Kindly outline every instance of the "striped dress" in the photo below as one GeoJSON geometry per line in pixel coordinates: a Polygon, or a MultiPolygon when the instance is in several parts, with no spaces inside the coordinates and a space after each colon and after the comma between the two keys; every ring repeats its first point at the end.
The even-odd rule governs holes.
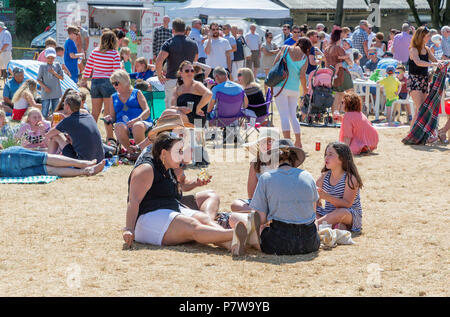
{"type": "Polygon", "coordinates": [[[121,70],[121,62],[119,53],[115,50],[109,50],[105,52],[100,51],[98,48],[91,53],[87,61],[83,75],[83,78],[88,78],[92,76],[93,79],[105,78],[109,78],[115,70],[121,70]]]}
{"type": "MultiPolygon", "coordinates": [[[[338,183],[334,186],[331,185],[330,182],[331,171],[328,171],[323,181],[322,189],[329,194],[333,196],[338,198],[343,199],[345,189],[347,173],[345,173],[338,183]]],[[[360,193],[358,188],[358,192],[351,207],[346,209],[352,214],[353,221],[351,231],[360,232],[362,227],[362,209],[360,201],[360,193]]],[[[317,211],[322,217],[336,210],[336,207],[327,201],[326,200],[325,207],[317,206],[317,211]]]]}

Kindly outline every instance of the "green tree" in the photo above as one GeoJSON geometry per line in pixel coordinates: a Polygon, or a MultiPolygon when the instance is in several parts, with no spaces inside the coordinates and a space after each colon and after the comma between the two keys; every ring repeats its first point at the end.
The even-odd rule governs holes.
{"type": "MultiPolygon", "coordinates": [[[[441,28],[441,27],[450,23],[450,1],[442,0],[427,0],[429,6],[431,11],[431,18],[433,27],[437,29],[441,28]]],[[[419,17],[417,9],[415,5],[415,0],[406,0],[410,8],[415,20],[416,24],[420,26],[423,24],[419,17]]]]}
{"type": "Polygon", "coordinates": [[[17,37],[30,39],[43,32],[48,24],[56,19],[56,2],[53,0],[10,0],[10,7],[15,7],[16,11],[16,33],[17,37]]]}

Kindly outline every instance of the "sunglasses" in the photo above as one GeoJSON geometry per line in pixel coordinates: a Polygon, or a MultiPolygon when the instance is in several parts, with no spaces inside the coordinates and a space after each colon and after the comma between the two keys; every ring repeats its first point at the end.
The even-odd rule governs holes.
{"type": "Polygon", "coordinates": [[[238,73],[237,76],[240,77],[242,76],[242,73],[238,73]]]}
{"type": "Polygon", "coordinates": [[[302,33],[299,31],[292,31],[292,33],[302,33]]]}
{"type": "Polygon", "coordinates": [[[119,82],[117,81],[113,82],[112,83],[113,86],[118,86],[119,84],[119,82]]]}
{"type": "Polygon", "coordinates": [[[187,73],[193,73],[196,71],[193,69],[185,69],[184,72],[187,73]]]}

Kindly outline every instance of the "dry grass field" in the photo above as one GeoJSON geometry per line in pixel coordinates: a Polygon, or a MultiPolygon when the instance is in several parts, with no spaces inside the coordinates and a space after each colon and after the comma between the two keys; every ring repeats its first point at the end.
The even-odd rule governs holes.
{"type": "MultiPolygon", "coordinates": [[[[124,247],[121,231],[125,221],[128,176],[132,168],[128,166],[114,167],[98,176],[60,179],[48,185],[0,185],[0,216],[1,220],[0,257],[0,296],[346,296],[449,296],[450,241],[448,237],[450,224],[450,146],[405,146],[400,142],[408,129],[379,129],[380,141],[376,154],[354,158],[365,185],[361,193],[363,209],[363,233],[354,238],[356,245],[338,247],[303,256],[272,256],[250,251],[242,258],[232,258],[228,252],[219,248],[192,243],[175,247],[159,247],[135,244],[131,250],[124,247]]],[[[208,187],[217,191],[221,196],[221,210],[229,210],[231,202],[237,198],[245,198],[248,163],[244,162],[213,162],[209,169],[213,179],[208,187]]],[[[308,156],[302,167],[318,177],[323,164],[323,152],[327,143],[338,139],[338,129],[302,127],[303,144],[308,156]],[[322,144],[321,152],[314,151],[317,140],[322,144]]],[[[198,171],[189,169],[186,175],[194,177],[198,171]]],[[[275,124],[279,127],[279,116],[275,114],[275,124]]]]}

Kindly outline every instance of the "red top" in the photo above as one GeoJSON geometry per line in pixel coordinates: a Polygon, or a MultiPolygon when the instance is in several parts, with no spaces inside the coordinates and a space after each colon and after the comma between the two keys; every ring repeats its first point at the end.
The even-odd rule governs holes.
{"type": "Polygon", "coordinates": [[[92,76],[93,79],[100,78],[109,78],[114,71],[121,69],[120,57],[119,53],[115,50],[109,50],[105,52],[101,52],[97,47],[90,55],[87,61],[83,75],[83,78],[88,78],[92,76]]]}

